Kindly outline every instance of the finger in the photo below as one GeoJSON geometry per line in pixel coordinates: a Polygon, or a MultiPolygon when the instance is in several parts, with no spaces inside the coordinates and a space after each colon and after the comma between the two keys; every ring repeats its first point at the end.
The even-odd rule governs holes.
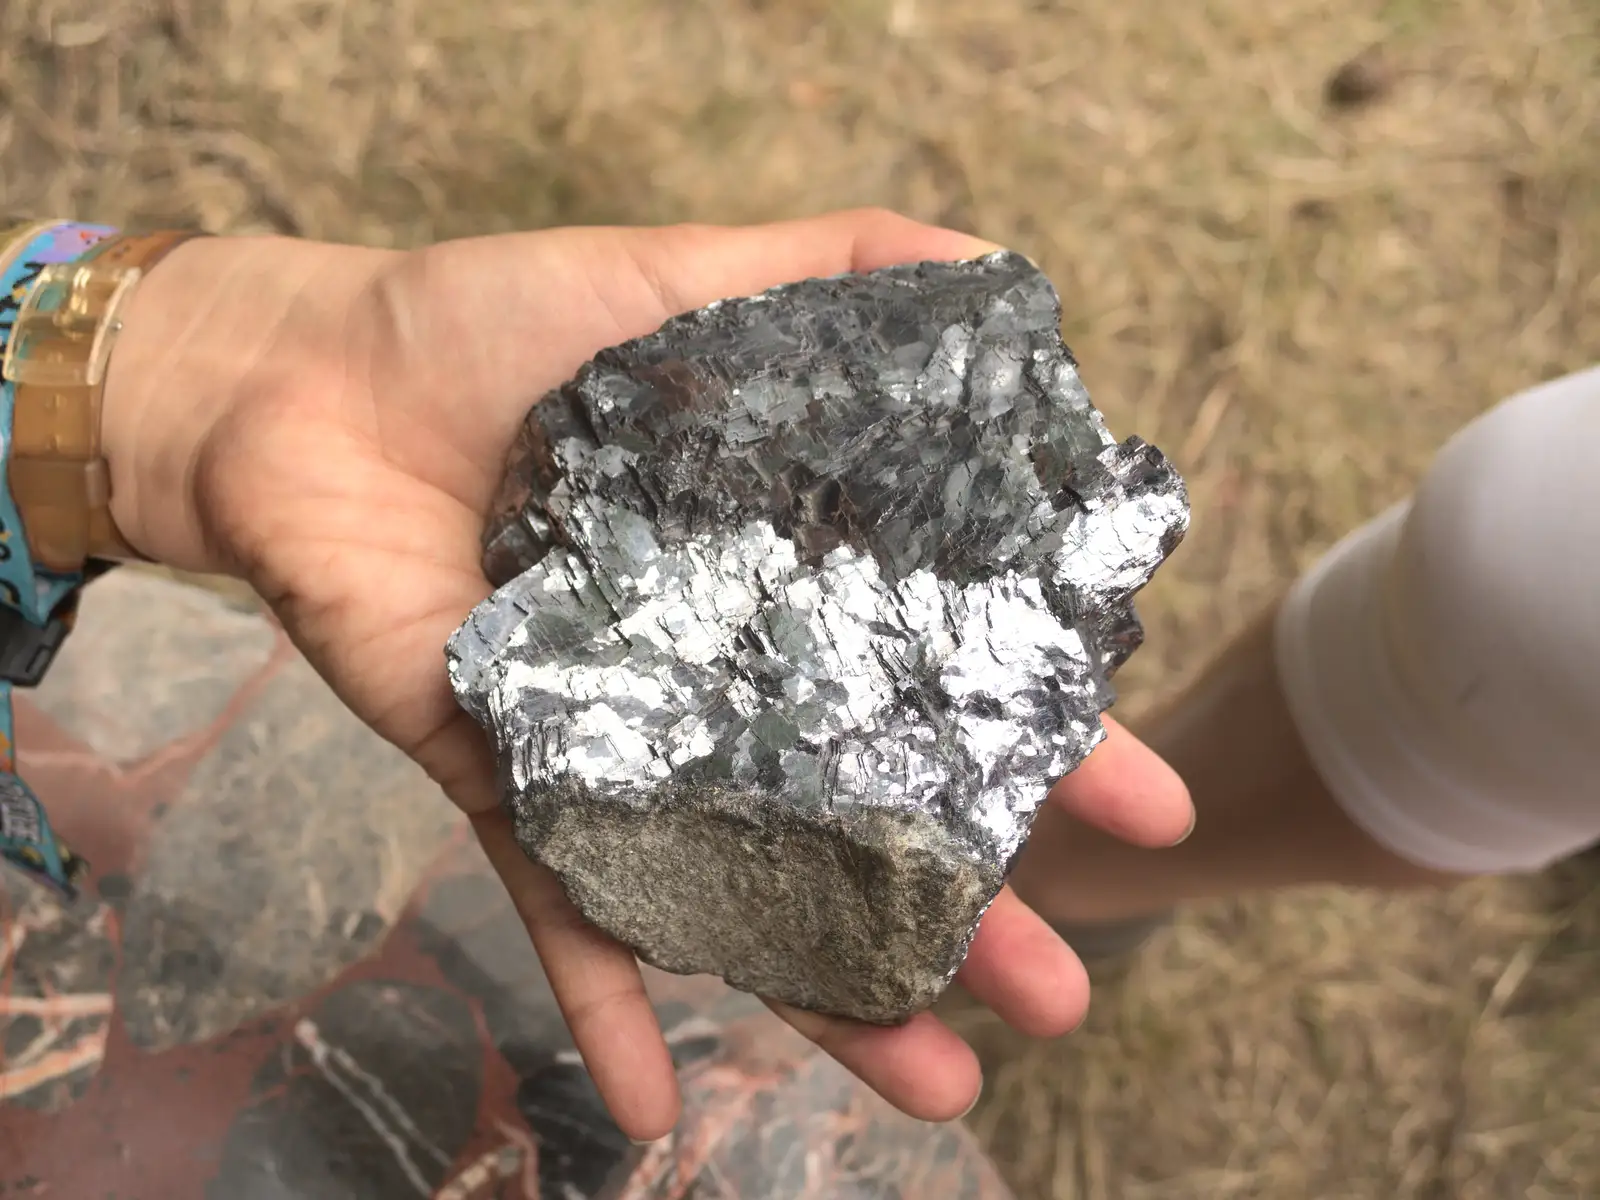
{"type": "Polygon", "coordinates": [[[1076,818],[1131,843],[1151,847],[1170,846],[1182,840],[1193,828],[1194,810],[1185,784],[1172,768],[1118,722],[1105,717],[1106,738],[1077,769],[1056,784],[1049,798],[1076,818]]]}
{"type": "Polygon", "coordinates": [[[651,333],[670,317],[717,300],[757,293],[778,284],[912,261],[972,257],[997,249],[993,244],[879,210],[856,210],[801,220],[749,227],[571,228],[447,242],[401,260],[377,291],[384,327],[407,345],[452,347],[449,356],[423,355],[407,367],[407,383],[421,395],[471,398],[475,420],[450,423],[447,435],[455,455],[440,455],[436,415],[429,409],[410,423],[427,436],[409,437],[402,417],[391,411],[385,454],[479,512],[496,488],[506,449],[533,398],[564,381],[601,348],[651,333]],[[450,306],[423,302],[435,295],[460,298],[450,306]]]}
{"type": "Polygon", "coordinates": [[[973,258],[1000,249],[996,245],[953,230],[930,226],[886,210],[859,208],[816,217],[745,227],[679,226],[653,230],[629,229],[620,231],[620,241],[638,275],[650,286],[655,311],[682,312],[728,297],[754,293],[785,282],[875,269],[908,262],[973,258]]]}
{"type": "Polygon", "coordinates": [[[1008,888],[1002,890],[984,917],[956,980],[968,993],[994,1011],[1007,1024],[1019,1032],[1034,1037],[1058,1037],[1080,1026],[1087,1012],[1090,984],[1082,963],[1055,931],[1008,888]]]}
{"type": "Polygon", "coordinates": [[[442,681],[430,680],[432,687],[431,708],[442,711],[447,704],[456,711],[444,711],[429,730],[411,741],[401,741],[401,745],[443,789],[451,801],[472,817],[497,811],[502,801],[486,736],[475,720],[458,706],[447,679],[442,681]]]}
{"type": "Polygon", "coordinates": [[[794,1029],[819,1046],[893,1106],[916,1119],[935,1122],[951,1121],[966,1115],[981,1092],[982,1076],[976,1056],[965,1042],[931,1013],[920,1013],[903,1025],[892,1027],[873,1026],[800,1010],[768,1000],[768,1007],[794,1029]]]}
{"type": "Polygon", "coordinates": [[[530,861],[516,844],[507,817],[498,811],[474,818],[474,826],[490,861],[505,882],[548,975],[553,992],[586,1067],[614,1120],[627,1136],[637,1141],[653,1141],[671,1132],[682,1108],[674,1067],[635,959],[629,950],[584,920],[563,892],[553,874],[530,861]]]}

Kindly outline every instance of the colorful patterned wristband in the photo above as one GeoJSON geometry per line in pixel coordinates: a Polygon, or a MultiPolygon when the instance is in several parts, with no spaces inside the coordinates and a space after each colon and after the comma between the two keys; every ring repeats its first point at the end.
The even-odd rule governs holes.
{"type": "MultiPolygon", "coordinates": [[[[85,866],[56,836],[42,803],[16,772],[11,688],[36,684],[68,629],[83,575],[45,572],[35,568],[5,474],[10,449],[14,398],[12,385],[0,378],[0,857],[70,897],[85,866]]],[[[18,313],[34,282],[49,264],[74,262],[117,233],[113,227],[57,222],[0,231],[0,359],[11,338],[18,313]]]]}

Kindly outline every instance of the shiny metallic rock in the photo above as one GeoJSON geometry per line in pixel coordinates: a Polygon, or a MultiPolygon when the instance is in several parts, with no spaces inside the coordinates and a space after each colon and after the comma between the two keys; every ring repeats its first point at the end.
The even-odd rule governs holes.
{"type": "Polygon", "coordinates": [[[1078,765],[1103,736],[1099,715],[1113,700],[1110,676],[1142,638],[1130,598],[1181,538],[1189,516],[1182,480],[1154,447],[1110,437],[1059,334],[1059,302],[1047,279],[1020,255],[998,253],[973,262],[915,265],[790,285],[679,316],[651,335],[604,351],[530,411],[485,535],[485,569],[499,588],[454,635],[446,654],[457,699],[489,732],[522,849],[554,870],[585,916],[670,972],[719,974],[737,987],[814,1010],[891,1024],[931,1004],[953,976],[1052,782],[1078,765]]]}

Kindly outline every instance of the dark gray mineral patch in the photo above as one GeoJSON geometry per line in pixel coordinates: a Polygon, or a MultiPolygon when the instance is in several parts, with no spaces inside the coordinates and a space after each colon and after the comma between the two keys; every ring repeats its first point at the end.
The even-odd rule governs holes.
{"type": "Polygon", "coordinates": [[[486,533],[485,569],[500,589],[473,612],[448,645],[449,674],[460,702],[489,732],[522,849],[555,871],[586,917],[669,972],[719,974],[736,987],[817,1011],[894,1023],[933,1003],[955,973],[1053,781],[1075,768],[1099,741],[1113,673],[1142,638],[1130,599],[1182,537],[1189,514],[1182,480],[1153,446],[1110,437],[1059,334],[1059,302],[1047,279],[1020,255],[1001,252],[973,262],[921,264],[789,285],[673,318],[655,334],[603,351],[529,413],[486,533]]]}

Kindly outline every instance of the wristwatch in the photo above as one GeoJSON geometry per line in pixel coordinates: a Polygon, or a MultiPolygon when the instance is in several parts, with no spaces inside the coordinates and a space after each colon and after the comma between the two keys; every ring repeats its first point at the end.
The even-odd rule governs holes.
{"type": "Polygon", "coordinates": [[[3,365],[4,378],[13,383],[14,407],[7,471],[11,490],[33,562],[40,568],[61,573],[82,572],[94,560],[121,561],[140,557],[122,538],[111,519],[109,467],[102,453],[101,414],[107,367],[126,301],[141,277],[174,248],[199,234],[188,231],[165,231],[151,234],[113,236],[74,261],[45,267],[19,310],[3,365]]]}

